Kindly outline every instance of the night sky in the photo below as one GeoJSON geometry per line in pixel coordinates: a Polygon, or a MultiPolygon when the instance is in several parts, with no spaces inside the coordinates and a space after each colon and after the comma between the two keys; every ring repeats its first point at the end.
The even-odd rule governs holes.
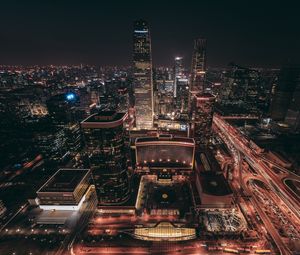
{"type": "Polygon", "coordinates": [[[111,1],[41,0],[34,1],[28,0],[0,0],[0,64],[80,64],[78,63],[101,65],[126,65],[131,64],[132,48],[132,24],[134,19],[143,18],[149,21],[151,30],[152,42],[153,62],[155,66],[166,65],[171,65],[174,57],[178,55],[183,56],[188,68],[190,64],[194,37],[206,37],[208,41],[207,53],[208,57],[208,66],[215,67],[225,67],[230,61],[243,65],[262,67],[279,67],[289,59],[296,60],[300,59],[300,23],[299,8],[296,1],[249,1],[245,0],[235,1],[223,0],[191,1],[187,0],[177,1],[125,0],[121,1],[111,1]]]}

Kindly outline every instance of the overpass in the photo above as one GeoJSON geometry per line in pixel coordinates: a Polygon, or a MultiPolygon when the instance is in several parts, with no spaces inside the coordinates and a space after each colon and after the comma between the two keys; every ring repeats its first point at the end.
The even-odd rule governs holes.
{"type": "MultiPolygon", "coordinates": [[[[255,177],[260,180],[276,194],[289,210],[293,212],[298,222],[300,218],[299,201],[298,197],[293,194],[283,181],[291,173],[286,170],[279,176],[274,173],[273,169],[264,162],[262,158],[262,150],[250,140],[244,137],[244,135],[239,132],[240,131],[228,123],[221,117],[215,114],[213,121],[214,126],[219,134],[221,133],[231,147],[238,152],[239,174],[239,181],[244,190],[248,192],[247,184],[251,178],[245,183],[247,179],[243,179],[241,167],[241,155],[245,158],[246,162],[258,173],[255,177]]],[[[261,215],[264,222],[270,229],[270,233],[272,237],[282,254],[291,254],[291,252],[270,222],[268,218],[261,209],[258,201],[254,198],[252,201],[260,215],[261,215]]]]}

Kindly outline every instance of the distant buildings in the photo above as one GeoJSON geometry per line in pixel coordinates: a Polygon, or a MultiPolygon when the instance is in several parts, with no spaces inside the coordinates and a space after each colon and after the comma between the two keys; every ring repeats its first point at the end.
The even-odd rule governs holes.
{"type": "Polygon", "coordinates": [[[183,65],[183,61],[182,63],[183,58],[181,57],[177,57],[175,58],[174,73],[174,96],[176,99],[177,95],[177,84],[179,79],[182,79],[184,74],[183,73],[184,70],[183,65]]]}
{"type": "Polygon", "coordinates": [[[175,107],[176,111],[180,112],[182,114],[187,114],[188,110],[189,87],[188,80],[184,72],[183,62],[183,58],[181,57],[177,57],[175,58],[174,69],[174,89],[175,107]]]}
{"type": "Polygon", "coordinates": [[[180,113],[181,114],[185,114],[185,116],[188,112],[189,91],[189,85],[188,78],[184,76],[185,77],[177,78],[176,81],[176,101],[175,99],[176,104],[176,108],[180,113]]]}
{"type": "Polygon", "coordinates": [[[129,180],[127,168],[127,157],[125,142],[125,134],[124,123],[127,117],[127,113],[117,113],[113,111],[103,111],[92,115],[80,123],[84,135],[85,151],[88,156],[95,184],[99,202],[101,204],[119,204],[125,201],[129,198],[129,180]]]}
{"type": "Polygon", "coordinates": [[[261,82],[261,75],[258,70],[240,66],[232,63],[230,70],[225,72],[224,77],[224,88],[220,91],[220,95],[221,103],[225,105],[235,106],[235,111],[242,109],[250,113],[257,113],[260,105],[260,98],[262,94],[260,90],[261,82]]]}
{"type": "Polygon", "coordinates": [[[153,113],[154,109],[153,96],[152,66],[151,44],[151,40],[149,27],[147,22],[143,20],[138,20],[134,22],[133,41],[133,52],[134,74],[134,86],[136,117],[136,129],[149,129],[153,127],[153,113]]]}
{"type": "Polygon", "coordinates": [[[68,93],[63,93],[50,97],[47,101],[47,106],[52,127],[52,130],[45,130],[36,134],[37,144],[41,151],[44,156],[49,159],[53,159],[58,162],[62,160],[65,156],[70,154],[74,155],[79,152],[79,150],[81,147],[81,136],[79,122],[83,117],[85,115],[78,108],[80,101],[79,97],[76,93],[72,92],[66,92],[68,93]],[[57,141],[54,145],[53,141],[57,141]]]}

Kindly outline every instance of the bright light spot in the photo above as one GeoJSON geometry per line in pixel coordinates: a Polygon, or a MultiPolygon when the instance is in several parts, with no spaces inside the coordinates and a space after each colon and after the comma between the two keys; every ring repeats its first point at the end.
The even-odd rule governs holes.
{"type": "Polygon", "coordinates": [[[70,93],[66,94],[66,99],[69,101],[71,101],[75,99],[75,94],[73,93],[70,93]]]}

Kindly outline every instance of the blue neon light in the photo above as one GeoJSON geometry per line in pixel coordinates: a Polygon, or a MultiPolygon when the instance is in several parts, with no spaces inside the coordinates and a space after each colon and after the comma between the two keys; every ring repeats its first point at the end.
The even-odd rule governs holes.
{"type": "Polygon", "coordinates": [[[66,94],[66,99],[69,101],[71,101],[75,99],[75,94],[73,93],[70,93],[66,94]]]}

